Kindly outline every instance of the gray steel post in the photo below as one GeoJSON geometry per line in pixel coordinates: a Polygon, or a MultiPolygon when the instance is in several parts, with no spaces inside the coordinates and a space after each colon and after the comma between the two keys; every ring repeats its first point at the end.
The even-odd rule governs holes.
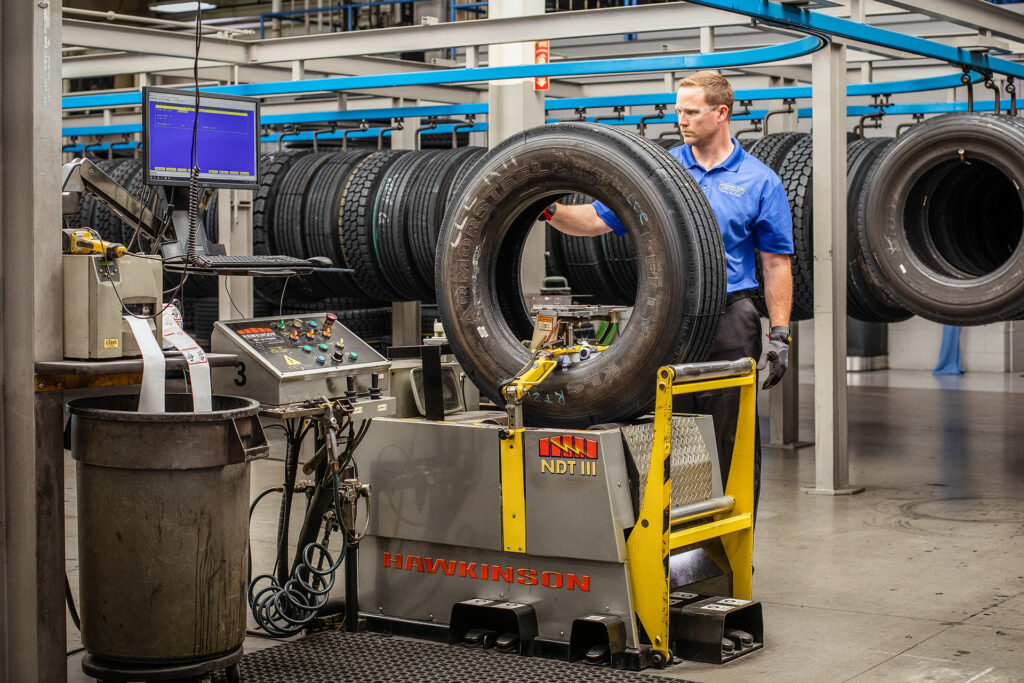
{"type": "MultiPolygon", "coordinates": [[[[220,189],[217,216],[220,240],[227,246],[227,253],[245,255],[252,254],[251,203],[251,191],[220,189]]],[[[228,277],[218,275],[218,319],[223,320],[253,317],[253,281],[251,277],[234,276],[228,277]]]]}
{"type": "Polygon", "coordinates": [[[813,442],[799,440],[799,356],[800,344],[797,323],[791,323],[791,339],[789,358],[789,368],[780,385],[769,392],[769,441],[761,445],[769,447],[795,449],[810,446],[813,442]]]}
{"type": "Polygon", "coordinates": [[[407,346],[418,345],[422,343],[421,321],[421,301],[416,301],[392,302],[392,346],[407,346]]]}
{"type": "Polygon", "coordinates": [[[847,266],[846,230],[846,46],[838,43],[831,43],[812,56],[813,161],[814,237],[814,324],[815,485],[808,492],[835,495],[857,493],[864,489],[849,486],[846,363],[846,288],[847,266]]]}
{"type": "Polygon", "coordinates": [[[59,230],[60,212],[61,2],[57,1],[4,3],[0,7],[0,317],[0,383],[2,390],[0,433],[0,679],[8,681],[63,681],[66,676],[66,641],[63,590],[64,555],[63,453],[61,439],[63,395],[58,391],[36,393],[33,361],[59,359],[62,354],[62,292],[59,230]]]}
{"type": "MultiPolygon", "coordinates": [[[[489,111],[488,116],[488,146],[493,148],[503,140],[517,133],[544,123],[544,91],[534,91],[532,78],[508,81],[490,82],[488,90],[489,111]]],[[[521,279],[527,295],[538,295],[545,270],[543,224],[538,222],[528,238],[522,254],[521,279]]],[[[488,49],[489,66],[506,66],[533,63],[533,43],[513,43],[498,45],[490,45],[488,49]]],[[[541,14],[545,11],[543,0],[526,0],[521,3],[500,0],[489,5],[489,16],[496,18],[541,14]]]]}
{"type": "MultiPolygon", "coordinates": [[[[402,302],[392,302],[392,346],[405,346],[418,345],[422,343],[421,321],[421,301],[406,301],[402,302]]],[[[391,149],[418,149],[418,138],[415,131],[420,125],[420,117],[411,117],[404,120],[402,130],[392,130],[390,139],[391,149]]],[[[396,107],[407,106],[417,106],[419,102],[408,102],[401,98],[394,98],[391,104],[396,107]]]]}

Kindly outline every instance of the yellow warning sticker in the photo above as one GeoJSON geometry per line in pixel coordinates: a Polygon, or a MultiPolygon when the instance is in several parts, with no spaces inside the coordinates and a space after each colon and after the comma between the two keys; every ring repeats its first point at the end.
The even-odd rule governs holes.
{"type": "Polygon", "coordinates": [[[119,338],[107,338],[103,340],[103,347],[106,349],[114,349],[119,348],[119,338]]]}
{"type": "Polygon", "coordinates": [[[300,366],[303,364],[299,361],[294,359],[287,355],[283,355],[284,359],[288,366],[300,366]]]}

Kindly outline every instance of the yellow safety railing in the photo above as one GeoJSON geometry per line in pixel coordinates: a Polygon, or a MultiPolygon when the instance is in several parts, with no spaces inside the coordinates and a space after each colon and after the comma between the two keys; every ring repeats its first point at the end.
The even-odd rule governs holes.
{"type": "Polygon", "coordinates": [[[627,560],[635,611],[655,650],[668,662],[672,656],[669,650],[669,558],[672,551],[716,537],[720,537],[732,571],[732,597],[750,600],[754,502],[753,491],[754,475],[753,466],[756,388],[756,364],[752,358],[738,360],[665,366],[658,370],[652,448],[644,495],[636,524],[627,540],[627,560]],[[730,504],[718,504],[707,507],[706,522],[673,531],[673,521],[671,511],[671,422],[673,395],[738,387],[740,391],[739,412],[734,450],[725,492],[730,504]]]}

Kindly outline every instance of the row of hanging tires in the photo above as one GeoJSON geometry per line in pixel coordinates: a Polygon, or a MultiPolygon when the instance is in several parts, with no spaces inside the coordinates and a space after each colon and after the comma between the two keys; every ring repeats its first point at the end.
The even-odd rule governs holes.
{"type": "MultiPolygon", "coordinates": [[[[847,150],[847,305],[850,316],[868,322],[898,322],[915,314],[944,324],[971,325],[1018,318],[1024,314],[1024,267],[1022,189],[1024,182],[1024,121],[1010,116],[968,113],[939,116],[914,127],[897,138],[849,139],[847,150]]],[[[331,151],[288,150],[263,156],[260,188],[253,194],[253,251],[257,254],[286,254],[299,257],[328,256],[338,268],[351,268],[355,273],[322,272],[302,278],[255,278],[256,300],[289,309],[330,299],[349,309],[371,309],[396,300],[435,301],[435,253],[441,222],[457,188],[485,150],[473,146],[447,150],[331,151]]],[[[548,275],[564,275],[581,302],[633,305],[638,290],[635,248],[629,236],[571,237],[547,227],[546,262],[548,275]]],[[[747,150],[778,173],[787,192],[794,223],[794,321],[813,316],[812,138],[807,133],[779,133],[741,142],[747,150]]],[[[131,244],[134,230],[87,196],[78,215],[68,217],[69,225],[95,227],[106,239],[131,244]]],[[[143,192],[141,162],[130,158],[100,161],[99,165],[132,193],[143,192]]],[[[215,296],[217,279],[195,277],[186,282],[185,296],[215,296]]],[[[216,241],[216,194],[205,215],[209,236],[216,241]]],[[[591,201],[579,192],[562,198],[567,204],[591,201]]],[[[163,207],[165,200],[159,191],[148,199],[163,207]]],[[[679,141],[658,141],[668,148],[679,141]]]]}
{"type": "MultiPolygon", "coordinates": [[[[440,222],[452,192],[471,164],[485,150],[474,147],[439,150],[421,150],[316,152],[288,150],[263,157],[261,184],[253,203],[253,253],[258,254],[284,254],[301,258],[328,256],[337,268],[354,270],[353,274],[330,272],[316,273],[287,283],[286,299],[298,303],[341,297],[353,297],[375,302],[434,301],[434,254],[440,222]]],[[[284,283],[280,278],[264,278],[254,282],[257,297],[278,303],[284,283]]]]}
{"type": "MultiPolygon", "coordinates": [[[[1019,318],[1024,314],[1024,121],[1007,115],[960,113],[937,116],[894,138],[849,138],[847,148],[847,304],[849,316],[868,322],[898,322],[916,315],[944,324],[974,325],[1019,318]]],[[[813,191],[812,137],[805,133],[778,133],[741,142],[745,148],[780,175],[791,207],[794,232],[794,290],[792,320],[806,320],[813,316],[813,191]]],[[[636,266],[631,239],[608,234],[596,239],[569,236],[547,228],[547,266],[550,273],[566,276],[574,292],[593,302],[630,305],[636,296],[636,266]]],[[[564,197],[566,203],[590,201],[589,197],[577,194],[564,197]]],[[[661,141],[668,148],[681,142],[661,141]]]]}

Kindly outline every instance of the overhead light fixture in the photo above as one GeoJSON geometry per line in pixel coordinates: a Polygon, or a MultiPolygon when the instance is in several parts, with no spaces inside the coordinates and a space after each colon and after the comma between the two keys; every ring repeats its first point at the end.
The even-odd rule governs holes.
{"type": "Polygon", "coordinates": [[[168,13],[181,13],[196,12],[200,10],[208,10],[217,8],[215,4],[207,2],[199,2],[194,1],[190,2],[173,2],[150,5],[150,10],[155,12],[168,13]]]}

